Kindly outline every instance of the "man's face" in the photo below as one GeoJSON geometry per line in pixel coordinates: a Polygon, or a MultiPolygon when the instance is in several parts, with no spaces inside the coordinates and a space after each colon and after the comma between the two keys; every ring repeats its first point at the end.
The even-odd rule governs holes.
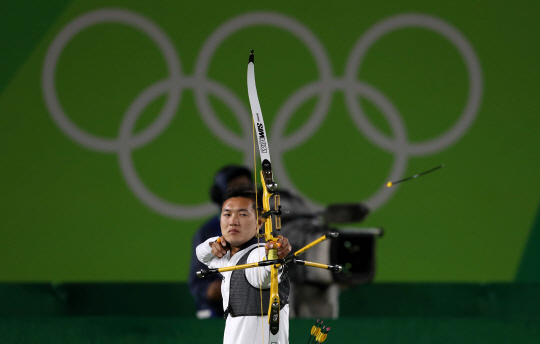
{"type": "Polygon", "coordinates": [[[253,206],[253,202],[250,198],[237,197],[229,199],[223,204],[220,223],[221,225],[222,236],[234,247],[239,247],[252,238],[253,238],[257,231],[259,225],[258,224],[257,215],[253,206]]]}

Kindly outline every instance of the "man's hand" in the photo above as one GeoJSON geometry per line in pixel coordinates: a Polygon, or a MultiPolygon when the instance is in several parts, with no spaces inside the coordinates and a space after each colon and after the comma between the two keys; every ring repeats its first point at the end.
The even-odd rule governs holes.
{"type": "Polygon", "coordinates": [[[212,247],[211,253],[215,256],[219,258],[222,258],[229,250],[229,248],[225,239],[222,235],[215,242],[211,242],[208,244],[212,247]]]}
{"type": "MultiPolygon", "coordinates": [[[[277,244],[278,248],[278,258],[280,259],[284,258],[291,252],[292,248],[287,238],[286,238],[282,236],[278,236],[277,244]]],[[[273,248],[274,243],[270,242],[269,242],[265,244],[266,254],[268,257],[268,251],[273,248]]]]}

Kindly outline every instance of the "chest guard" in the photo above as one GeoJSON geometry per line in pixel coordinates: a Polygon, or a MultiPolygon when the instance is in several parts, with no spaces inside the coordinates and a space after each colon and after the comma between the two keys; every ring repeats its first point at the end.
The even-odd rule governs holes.
{"type": "MultiPolygon", "coordinates": [[[[259,316],[268,314],[268,308],[270,297],[270,288],[262,289],[262,297],[263,313],[261,313],[261,290],[252,286],[248,281],[245,275],[245,270],[236,270],[232,272],[230,283],[229,303],[224,316],[226,319],[229,314],[233,317],[242,316],[259,316]]],[[[282,265],[279,269],[283,280],[279,283],[279,288],[280,308],[289,303],[289,297],[290,283],[286,265],[282,265]],[[282,273],[281,269],[285,269],[282,273]]],[[[249,255],[257,246],[244,254],[240,259],[236,265],[246,264],[249,255]]]]}

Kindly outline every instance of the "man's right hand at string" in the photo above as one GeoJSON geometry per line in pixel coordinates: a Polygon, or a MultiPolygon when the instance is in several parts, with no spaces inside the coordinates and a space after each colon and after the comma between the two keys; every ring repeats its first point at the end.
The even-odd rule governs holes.
{"type": "Polygon", "coordinates": [[[211,253],[216,257],[221,258],[229,251],[229,246],[224,237],[222,236],[215,241],[208,244],[212,247],[211,253]]]}

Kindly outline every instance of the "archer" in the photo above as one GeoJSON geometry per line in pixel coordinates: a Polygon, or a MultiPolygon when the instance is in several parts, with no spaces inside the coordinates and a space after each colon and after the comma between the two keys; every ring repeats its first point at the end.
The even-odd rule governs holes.
{"type": "MultiPolygon", "coordinates": [[[[264,221],[256,209],[256,194],[253,190],[243,187],[238,187],[230,190],[225,194],[221,212],[220,221],[222,236],[211,238],[199,245],[196,249],[197,258],[209,267],[213,269],[260,262],[268,255],[268,251],[273,248],[274,243],[259,244],[256,235],[264,221]]],[[[271,272],[270,266],[263,266],[262,268],[222,272],[223,282],[221,286],[226,322],[223,343],[262,343],[262,337],[269,338],[269,327],[266,320],[270,296],[271,272]],[[263,310],[261,314],[261,293],[263,310]]],[[[279,274],[279,296],[280,300],[279,331],[279,344],[288,344],[288,325],[289,311],[288,300],[289,282],[288,277],[281,268],[279,274]]],[[[277,242],[277,251],[279,259],[285,258],[291,251],[291,246],[285,237],[279,236],[277,242]]]]}

